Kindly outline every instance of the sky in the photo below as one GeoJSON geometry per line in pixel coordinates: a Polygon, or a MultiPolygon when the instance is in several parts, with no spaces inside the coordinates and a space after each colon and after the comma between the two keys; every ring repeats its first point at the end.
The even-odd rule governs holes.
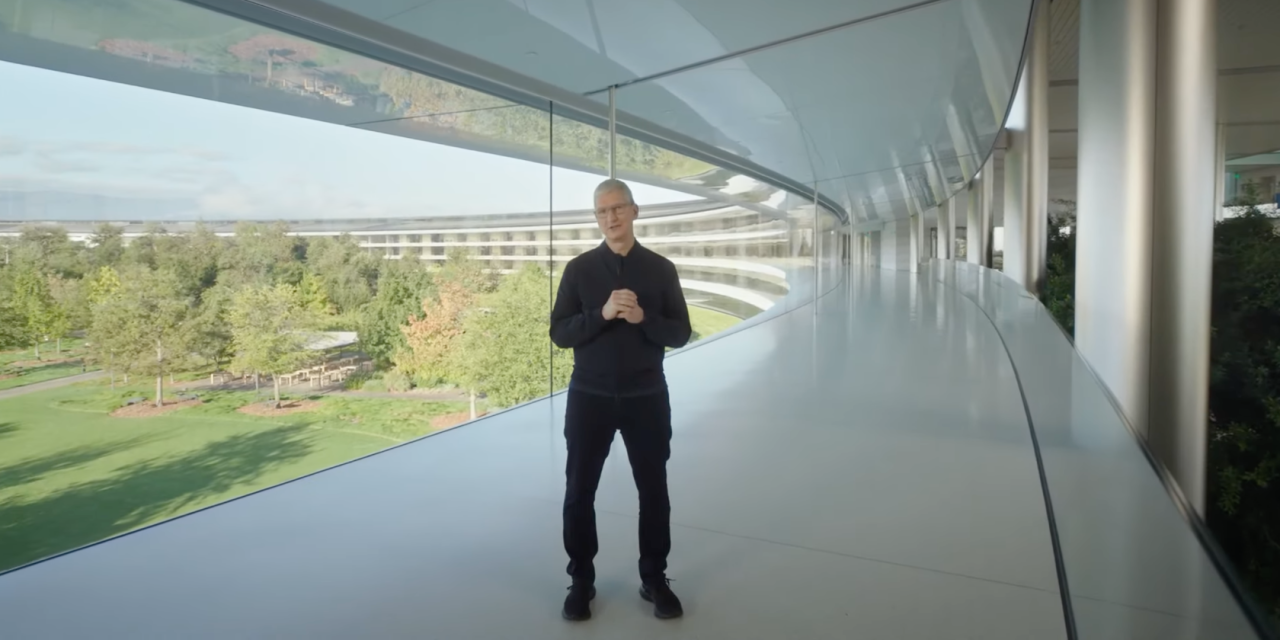
{"type": "MultiPolygon", "coordinates": [[[[550,200],[557,210],[588,209],[599,176],[503,156],[442,145],[32,67],[0,62],[0,171],[0,220],[47,219],[51,210],[62,216],[105,200],[116,200],[113,212],[125,206],[132,219],[344,219],[368,217],[414,217],[546,211],[550,200]],[[63,207],[43,206],[51,200],[63,202],[63,207]]],[[[693,199],[689,194],[635,183],[635,197],[642,205],[693,199]]],[[[86,219],[102,216],[85,210],[86,219]]]]}

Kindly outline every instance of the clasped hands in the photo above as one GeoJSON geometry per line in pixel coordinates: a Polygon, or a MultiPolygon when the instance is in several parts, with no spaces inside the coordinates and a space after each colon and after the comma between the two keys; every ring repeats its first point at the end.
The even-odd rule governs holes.
{"type": "Polygon", "coordinates": [[[608,321],[620,318],[632,324],[638,324],[644,320],[644,311],[639,305],[637,295],[628,289],[619,289],[613,291],[609,299],[602,309],[603,318],[608,321]]]}

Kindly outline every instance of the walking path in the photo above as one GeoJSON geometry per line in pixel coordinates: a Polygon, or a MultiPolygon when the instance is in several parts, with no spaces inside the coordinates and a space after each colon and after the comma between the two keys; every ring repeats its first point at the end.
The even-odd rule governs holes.
{"type": "Polygon", "coordinates": [[[104,371],[95,371],[22,386],[0,391],[0,399],[6,399],[36,392],[59,388],[73,384],[94,380],[105,375],[104,371]]]}

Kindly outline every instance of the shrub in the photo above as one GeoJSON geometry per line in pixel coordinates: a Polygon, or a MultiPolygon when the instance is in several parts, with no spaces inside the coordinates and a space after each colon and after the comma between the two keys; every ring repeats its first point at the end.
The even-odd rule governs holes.
{"type": "Polygon", "coordinates": [[[409,376],[402,372],[397,370],[392,370],[383,375],[382,380],[388,390],[397,393],[401,393],[409,391],[413,386],[412,381],[409,376]]]}

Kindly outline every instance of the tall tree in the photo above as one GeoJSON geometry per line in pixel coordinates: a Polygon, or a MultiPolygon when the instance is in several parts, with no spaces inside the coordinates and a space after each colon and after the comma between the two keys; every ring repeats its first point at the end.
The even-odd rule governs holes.
{"type": "Polygon", "coordinates": [[[359,337],[362,350],[383,367],[392,361],[396,354],[409,348],[400,327],[422,312],[423,301],[433,296],[433,280],[430,272],[419,261],[387,261],[378,280],[377,293],[372,302],[365,307],[359,329],[359,337]]]}
{"type": "Polygon", "coordinates": [[[349,235],[343,235],[336,238],[311,238],[307,248],[307,266],[323,283],[328,297],[337,307],[339,315],[354,313],[371,301],[375,294],[375,287],[379,280],[379,270],[391,267],[394,261],[384,261],[370,255],[349,235]]]}
{"type": "Polygon", "coordinates": [[[191,353],[203,359],[205,363],[220,367],[234,356],[232,332],[227,320],[234,292],[222,285],[215,285],[201,294],[199,303],[188,323],[188,333],[187,344],[191,353]]]}
{"type": "Polygon", "coordinates": [[[1245,198],[1235,204],[1249,207],[1244,214],[1216,224],[1214,242],[1208,456],[1208,521],[1216,536],[1273,616],[1280,616],[1280,508],[1280,241],[1275,220],[1259,212],[1256,188],[1246,188],[1245,198]]]}
{"type": "Polygon", "coordinates": [[[190,334],[186,325],[192,314],[193,300],[182,293],[180,281],[172,272],[135,268],[123,278],[119,290],[94,308],[94,340],[105,340],[104,345],[126,372],[135,371],[145,375],[154,375],[156,382],[155,405],[163,407],[163,378],[185,359],[190,334]]]}
{"type": "MultiPolygon", "coordinates": [[[[124,310],[118,305],[106,305],[118,295],[122,284],[117,271],[109,266],[102,266],[91,276],[87,278],[87,294],[90,310],[90,322],[88,328],[90,352],[95,360],[109,372],[113,390],[115,385],[115,375],[122,368],[118,366],[117,352],[123,353],[129,338],[122,333],[125,328],[121,314],[124,310]]],[[[127,344],[130,349],[136,345],[127,344]]]]}
{"type": "Polygon", "coordinates": [[[15,261],[32,264],[40,273],[53,274],[68,278],[77,278],[83,276],[83,266],[80,253],[80,246],[70,241],[65,229],[57,225],[30,225],[23,228],[15,249],[15,261]]]}
{"type": "Polygon", "coordinates": [[[61,339],[74,329],[86,329],[91,322],[91,312],[84,279],[66,279],[56,275],[52,275],[47,278],[50,294],[56,305],[57,320],[49,336],[57,341],[56,347],[57,353],[61,355],[61,339]]]}
{"type": "Polygon", "coordinates": [[[548,274],[537,265],[529,265],[520,271],[504,279],[494,293],[481,298],[478,304],[465,315],[461,337],[450,354],[459,383],[473,392],[483,394],[499,406],[509,406],[544,396],[567,384],[572,366],[572,352],[553,348],[548,337],[551,302],[548,274]]]}
{"type": "Polygon", "coordinates": [[[437,384],[452,380],[457,360],[451,357],[451,353],[456,347],[462,332],[462,324],[465,312],[474,304],[475,294],[457,281],[450,280],[439,283],[435,296],[424,300],[421,307],[423,315],[411,318],[402,328],[407,349],[397,353],[393,357],[398,369],[427,384],[437,384]]]}
{"type": "Polygon", "coordinates": [[[11,285],[13,289],[12,307],[22,322],[17,330],[26,345],[33,347],[36,360],[40,359],[40,344],[51,336],[65,332],[66,316],[53,297],[49,289],[48,280],[39,272],[34,264],[25,263],[16,268],[11,278],[11,285]]]}
{"type": "Polygon", "coordinates": [[[231,329],[236,366],[242,370],[269,374],[273,376],[275,407],[280,407],[280,376],[305,366],[317,356],[306,347],[313,335],[313,322],[293,285],[279,284],[273,287],[262,285],[245,287],[235,294],[228,312],[228,321],[231,329]]]}
{"type": "Polygon", "coordinates": [[[305,270],[301,261],[305,256],[305,243],[289,234],[287,225],[280,223],[265,226],[255,223],[243,222],[236,226],[235,236],[220,257],[219,281],[234,288],[249,285],[273,285],[278,282],[294,285],[299,283],[305,270]]]}
{"type": "Polygon", "coordinates": [[[105,266],[118,266],[125,255],[125,247],[123,239],[123,228],[109,223],[102,223],[96,226],[94,233],[90,238],[87,251],[88,255],[87,259],[89,268],[95,270],[105,266]]]}

